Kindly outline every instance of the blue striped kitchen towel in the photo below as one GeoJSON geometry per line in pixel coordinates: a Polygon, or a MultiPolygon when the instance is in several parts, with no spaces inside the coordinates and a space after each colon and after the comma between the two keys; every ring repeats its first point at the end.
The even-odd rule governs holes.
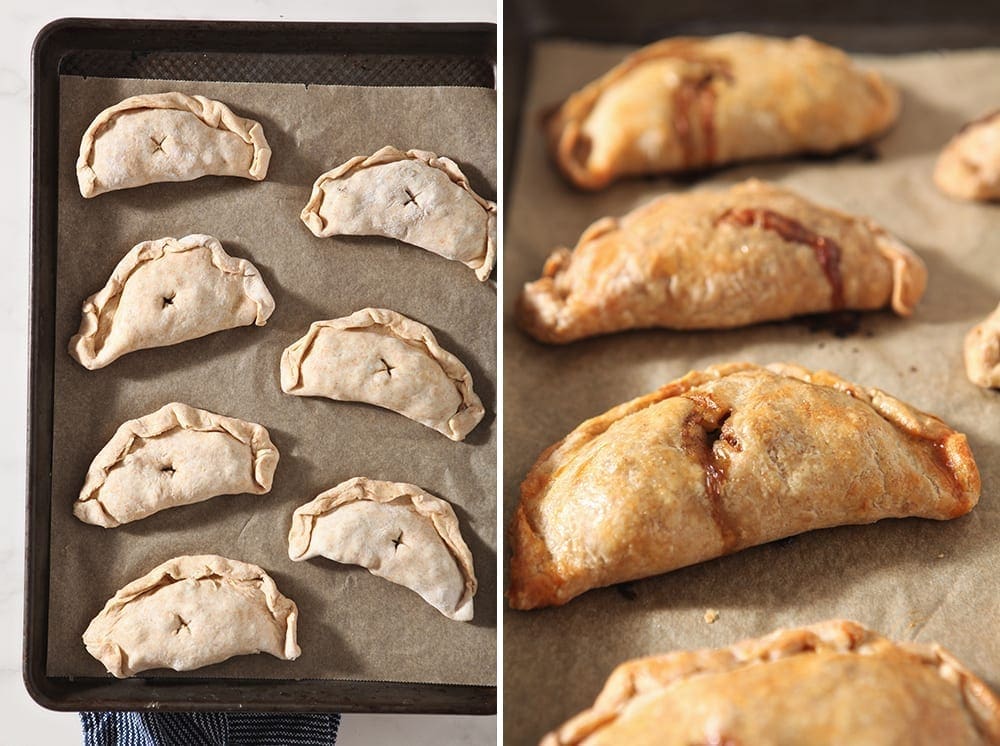
{"type": "Polygon", "coordinates": [[[236,712],[177,713],[176,712],[80,712],[84,746],[330,746],[335,745],[340,722],[340,714],[283,714],[236,712]]]}

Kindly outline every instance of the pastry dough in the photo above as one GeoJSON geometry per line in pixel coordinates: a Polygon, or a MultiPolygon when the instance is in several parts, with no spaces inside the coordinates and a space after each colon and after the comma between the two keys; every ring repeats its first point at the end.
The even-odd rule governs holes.
{"type": "Polygon", "coordinates": [[[178,239],[168,238],[144,242],[133,247],[117,265],[105,287],[84,302],[79,332],[70,339],[69,352],[82,365],[91,370],[104,367],[124,354],[138,350],[175,344],[222,330],[253,324],[263,327],[274,309],[274,301],[256,267],[248,261],[229,256],[216,238],[197,234],[178,239]]]}
{"type": "Polygon", "coordinates": [[[298,611],[295,603],[280,593],[271,577],[259,566],[214,555],[177,556],[119,590],[92,621],[83,635],[83,641],[89,653],[102,662],[110,673],[119,678],[129,677],[146,670],[160,668],[187,671],[223,661],[233,656],[265,652],[283,660],[295,660],[301,653],[296,636],[298,611]]]}
{"type": "Polygon", "coordinates": [[[926,268],[918,256],[874,222],[813,204],[787,189],[751,179],[723,191],[702,191],[664,195],[619,219],[605,218],[588,227],[574,250],[558,249],[546,261],[542,278],[525,286],[517,308],[518,323],[530,334],[543,342],[563,343],[590,336],[633,328],[718,329],[841,309],[870,310],[887,306],[907,317],[922,296],[926,283],[926,268]]]}
{"type": "Polygon", "coordinates": [[[1000,305],[986,319],[969,331],[965,339],[964,350],[967,376],[973,383],[986,388],[1000,388],[1000,305]]]}
{"type": "Polygon", "coordinates": [[[307,334],[284,350],[280,363],[282,391],[299,396],[321,396],[342,401],[362,401],[394,411],[435,430],[456,441],[461,441],[482,419],[484,410],[480,400],[473,390],[470,372],[455,356],[441,348],[429,328],[392,310],[367,308],[346,317],[312,323],[307,334]]]}
{"type": "Polygon", "coordinates": [[[152,183],[189,181],[207,175],[236,176],[259,181],[266,177],[271,152],[259,123],[236,115],[223,103],[197,95],[191,96],[177,92],[132,96],[102,111],[83,134],[76,169],[81,194],[88,198],[110,191],[141,186],[152,183]]]}
{"type": "Polygon", "coordinates": [[[82,491],[73,507],[75,516],[84,522],[109,528],[144,518],[163,509],[200,502],[222,494],[262,494],[270,491],[279,455],[265,428],[258,424],[215,414],[180,403],[171,403],[148,415],[124,422],[90,465],[82,491]]]}
{"type": "Polygon", "coordinates": [[[934,173],[935,184],[945,193],[957,198],[969,200],[1000,200],[1000,109],[966,125],[947,145],[939,156],[934,173]]]}
{"type": "Polygon", "coordinates": [[[496,204],[475,194],[463,172],[452,160],[421,150],[402,151],[388,145],[370,156],[358,156],[323,174],[315,181],[309,201],[301,213],[301,219],[318,238],[339,235],[374,235],[397,239],[471,267],[482,282],[489,277],[494,265],[496,249],[496,204]]]}
{"type": "Polygon", "coordinates": [[[843,52],[805,37],[783,39],[743,34],[731,34],[707,38],[681,37],[663,40],[629,55],[618,66],[567,99],[546,119],[545,128],[554,162],[572,183],[584,189],[601,189],[621,176],[692,170],[736,161],[809,152],[829,153],[873,137],[891,126],[900,112],[899,94],[876,73],[858,69],[843,52]]]}
{"type": "Polygon", "coordinates": [[[461,535],[458,520],[450,504],[415,485],[374,480],[358,477],[339,484],[294,511],[289,537],[289,557],[296,562],[322,556],[337,562],[364,566],[374,575],[411,589],[449,619],[469,622],[473,617],[473,600],[477,587],[472,555],[461,535]]]}
{"type": "Polygon", "coordinates": [[[524,481],[512,528],[509,601],[517,609],[563,604],[589,589],[651,576],[813,529],[907,516],[949,520],[969,512],[979,500],[980,476],[965,437],[938,420],[876,389],[865,389],[831,374],[778,363],[767,368],[737,362],[697,371],[587,421],[543,453],[524,481]]]}
{"type": "Polygon", "coordinates": [[[890,744],[913,746],[990,746],[1000,743],[1000,700],[980,679],[938,645],[893,642],[855,622],[835,620],[795,629],[780,630],[762,638],[746,640],[726,648],[683,651],[625,662],[613,672],[593,706],[542,739],[542,746],[602,746],[614,744],[673,746],[696,744],[809,744],[813,746],[886,746],[890,744]]]}

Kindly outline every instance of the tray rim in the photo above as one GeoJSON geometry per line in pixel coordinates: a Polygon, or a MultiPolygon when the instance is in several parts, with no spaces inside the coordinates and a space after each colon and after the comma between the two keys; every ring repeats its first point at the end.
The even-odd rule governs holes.
{"type": "Polygon", "coordinates": [[[70,51],[86,49],[137,49],[160,51],[204,54],[203,36],[214,34],[210,52],[246,52],[247,40],[271,42],[259,54],[303,53],[303,38],[335,45],[315,53],[371,52],[372,41],[390,42],[391,48],[376,50],[383,53],[446,53],[485,57],[493,66],[496,90],[496,23],[354,23],[278,21],[193,21],[66,17],[49,22],[37,33],[31,49],[31,151],[32,163],[28,335],[29,345],[27,407],[25,510],[25,567],[22,664],[22,678],[29,696],[41,706],[56,711],[113,710],[313,712],[495,715],[497,686],[348,680],[278,679],[167,678],[118,680],[108,677],[56,677],[46,674],[48,623],[54,372],[55,253],[57,234],[59,60],[70,51]]]}

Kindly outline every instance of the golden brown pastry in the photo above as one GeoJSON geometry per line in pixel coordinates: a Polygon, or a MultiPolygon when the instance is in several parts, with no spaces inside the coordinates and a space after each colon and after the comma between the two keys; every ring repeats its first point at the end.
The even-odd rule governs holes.
{"type": "Polygon", "coordinates": [[[110,673],[119,678],[128,677],[149,669],[162,668],[185,671],[220,662],[233,656],[266,652],[282,660],[294,660],[302,653],[297,643],[297,606],[292,600],[282,595],[269,575],[256,565],[215,555],[198,555],[172,558],[119,590],[92,621],[83,635],[83,641],[89,653],[102,662],[110,673]]]}
{"type": "Polygon", "coordinates": [[[101,112],[83,134],[76,170],[81,194],[88,199],[108,191],[137,187],[152,183],[189,181],[207,175],[236,176],[257,181],[266,178],[271,152],[259,122],[237,116],[223,103],[197,95],[191,96],[177,92],[132,96],[101,112]]]}
{"type": "Polygon", "coordinates": [[[1000,305],[988,317],[969,331],[965,338],[964,349],[965,365],[968,378],[974,383],[985,388],[1000,388],[1000,305]]]}
{"type": "Polygon", "coordinates": [[[846,309],[869,310],[890,306],[898,314],[910,316],[926,285],[926,266],[910,249],[872,221],[816,205],[785,188],[750,179],[723,191],[702,191],[664,195],[619,219],[605,218],[588,227],[574,250],[558,249],[546,261],[542,278],[526,285],[518,302],[517,320],[524,330],[542,342],[563,343],[586,337],[634,328],[661,327],[684,330],[729,328],[806,314],[846,309]]]}
{"type": "Polygon", "coordinates": [[[704,38],[687,37],[669,38],[636,51],[600,78],[570,96],[544,123],[551,153],[561,172],[579,188],[600,189],[622,176],[684,171],[744,160],[809,152],[827,153],[864,141],[884,131],[896,120],[900,107],[898,93],[876,73],[856,68],[844,52],[806,37],[782,39],[740,33],[704,38]]]}
{"type": "Polygon", "coordinates": [[[888,517],[954,518],[972,510],[980,495],[980,476],[965,437],[938,420],[876,389],[866,389],[826,372],[811,372],[795,365],[777,364],[765,368],[734,362],[697,371],[587,421],[544,452],[524,480],[512,526],[509,601],[517,610],[562,604],[590,589],[655,575],[802,532],[836,525],[869,523],[888,517]]]}
{"type": "Polygon", "coordinates": [[[155,412],[123,423],[90,465],[83,488],[73,507],[74,514],[82,521],[107,528],[138,520],[165,509],[200,502],[222,494],[262,494],[270,491],[279,456],[266,428],[258,424],[216,414],[175,402],[163,406],[155,412]]]}
{"type": "Polygon", "coordinates": [[[934,172],[935,183],[946,194],[961,199],[987,201],[1000,199],[1000,109],[965,125],[945,147],[939,157],[934,172]]]}
{"type": "Polygon", "coordinates": [[[615,669],[593,705],[544,738],[542,746],[652,746],[808,744],[812,746],[991,746],[1000,743],[1000,700],[980,679],[938,645],[893,642],[855,622],[835,620],[795,629],[780,630],[762,638],[745,640],[727,648],[684,651],[629,661],[615,669]]]}

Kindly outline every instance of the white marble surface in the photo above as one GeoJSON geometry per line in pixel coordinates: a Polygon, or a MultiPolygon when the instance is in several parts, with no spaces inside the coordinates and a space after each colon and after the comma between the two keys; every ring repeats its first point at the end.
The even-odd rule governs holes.
{"type": "MultiPolygon", "coordinates": [[[[107,17],[247,20],[356,21],[497,21],[497,0],[317,0],[290,2],[267,0],[133,0],[74,2],[67,0],[43,0],[6,6],[0,15],[0,142],[5,143],[0,195],[0,221],[4,235],[0,281],[0,350],[7,351],[7,367],[0,378],[0,398],[5,426],[0,431],[0,494],[7,506],[5,519],[0,522],[0,722],[3,726],[0,742],[14,744],[73,744],[81,741],[77,715],[46,711],[27,696],[21,677],[25,444],[30,190],[29,104],[30,100],[30,48],[35,35],[48,21],[63,17],[107,17]]],[[[343,718],[339,745],[384,744],[482,746],[496,742],[496,717],[402,716],[347,715],[343,718]]]]}

